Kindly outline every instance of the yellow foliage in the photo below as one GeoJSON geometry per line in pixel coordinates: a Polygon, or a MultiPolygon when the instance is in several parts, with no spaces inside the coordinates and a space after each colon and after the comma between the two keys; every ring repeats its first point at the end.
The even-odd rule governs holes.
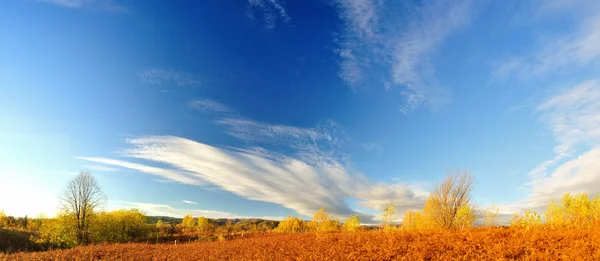
{"type": "Polygon", "coordinates": [[[484,226],[488,227],[497,226],[498,224],[498,214],[499,208],[494,206],[493,206],[485,210],[484,222],[484,226]]]}
{"type": "Polygon", "coordinates": [[[202,231],[203,233],[208,231],[208,226],[209,228],[210,223],[208,219],[202,216],[197,219],[197,225],[201,233],[202,231]]]}
{"type": "Polygon", "coordinates": [[[305,222],[296,217],[292,217],[288,215],[288,217],[283,220],[279,223],[277,228],[274,229],[275,232],[292,233],[301,232],[305,230],[305,222]]]}
{"type": "Polygon", "coordinates": [[[44,220],[41,225],[39,238],[36,242],[43,245],[47,248],[69,248],[75,246],[77,243],[77,236],[75,224],[76,224],[71,216],[63,212],[58,214],[55,218],[51,219],[44,220]]]}
{"type": "Polygon", "coordinates": [[[357,216],[359,215],[354,215],[350,217],[344,222],[344,223],[342,227],[344,231],[357,231],[360,227],[360,218],[357,216]]]}
{"type": "Polygon", "coordinates": [[[4,228],[8,227],[8,219],[4,211],[2,210],[0,210],[0,228],[4,228]]]}
{"type": "Polygon", "coordinates": [[[330,218],[326,213],[323,207],[321,209],[314,214],[311,226],[315,231],[322,231],[326,230],[327,223],[330,221],[330,218]]]}
{"type": "Polygon", "coordinates": [[[587,228],[600,221],[600,199],[597,195],[592,201],[586,193],[579,193],[573,196],[569,193],[566,193],[563,197],[561,203],[550,202],[547,208],[545,215],[547,224],[553,227],[566,227],[582,229],[583,228],[587,228]]]}
{"type": "Polygon", "coordinates": [[[381,215],[383,222],[383,230],[393,230],[394,226],[393,225],[394,220],[395,222],[396,216],[395,218],[396,210],[395,205],[391,203],[389,203],[385,208],[382,213],[381,215]]]}
{"type": "Polygon", "coordinates": [[[124,242],[130,242],[139,239],[147,238],[151,228],[146,222],[146,216],[138,210],[134,209],[129,210],[123,209],[107,212],[100,212],[91,220],[90,227],[90,231],[91,237],[94,242],[107,242],[111,243],[124,242]]]}
{"type": "Polygon", "coordinates": [[[193,217],[189,214],[185,216],[184,217],[182,220],[182,224],[181,222],[182,227],[186,230],[191,231],[195,228],[195,222],[193,217]]]}
{"type": "Polygon", "coordinates": [[[418,225],[419,220],[421,219],[421,215],[419,211],[414,212],[410,210],[407,210],[403,218],[402,227],[405,229],[416,229],[418,225]]]}
{"type": "Polygon", "coordinates": [[[526,211],[523,216],[522,216],[518,214],[514,214],[510,224],[511,227],[516,227],[528,229],[539,227],[541,224],[541,218],[539,214],[535,211],[526,210],[526,211]]]}
{"type": "Polygon", "coordinates": [[[445,179],[439,184],[435,188],[431,193],[426,205],[427,211],[424,210],[424,215],[428,217],[436,228],[440,228],[451,229],[456,227],[455,220],[459,209],[464,206],[470,206],[471,196],[471,192],[473,188],[473,178],[468,171],[464,171],[451,174],[450,172],[445,179]]]}
{"type": "Polygon", "coordinates": [[[467,205],[462,205],[458,210],[455,217],[454,222],[454,226],[455,228],[464,229],[472,227],[475,220],[475,216],[473,211],[472,208],[467,205]]]}

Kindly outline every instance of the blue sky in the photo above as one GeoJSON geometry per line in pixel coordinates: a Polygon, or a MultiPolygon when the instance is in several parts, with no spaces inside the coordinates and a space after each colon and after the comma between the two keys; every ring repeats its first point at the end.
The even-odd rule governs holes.
{"type": "Polygon", "coordinates": [[[335,218],[359,213],[365,222],[374,222],[384,205],[393,201],[401,212],[422,207],[430,189],[449,171],[468,169],[476,179],[474,198],[479,206],[498,205],[504,215],[529,208],[542,209],[548,201],[567,192],[600,193],[600,75],[600,4],[595,1],[567,0],[535,1],[397,1],[351,0],[286,1],[280,0],[174,1],[66,0],[11,0],[0,2],[0,208],[13,215],[56,214],[57,199],[69,179],[83,169],[94,173],[109,198],[108,208],[136,207],[152,215],[280,218],[291,214],[308,218],[322,206],[335,218]]]}

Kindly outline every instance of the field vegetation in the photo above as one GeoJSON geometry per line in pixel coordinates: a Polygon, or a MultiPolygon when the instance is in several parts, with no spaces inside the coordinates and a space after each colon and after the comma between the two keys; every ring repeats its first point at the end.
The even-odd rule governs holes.
{"type": "MultiPolygon", "coordinates": [[[[497,208],[480,209],[471,199],[473,180],[468,172],[459,172],[448,176],[433,189],[423,209],[405,211],[401,223],[397,222],[396,206],[389,204],[381,211],[381,224],[374,226],[363,226],[358,215],[351,216],[343,221],[332,219],[324,208],[319,209],[309,221],[292,215],[280,221],[270,221],[257,219],[237,220],[211,219],[187,215],[181,219],[149,217],[135,208],[101,212],[95,208],[79,204],[66,204],[61,213],[53,218],[38,217],[33,219],[9,217],[0,211],[0,250],[0,260],[232,260],[600,260],[600,196],[590,198],[586,193],[566,194],[559,201],[550,201],[544,214],[531,210],[514,215],[508,224],[500,225],[497,208]]],[[[91,175],[79,179],[92,186],[94,181],[91,175]]],[[[102,193],[95,193],[98,197],[102,200],[102,193]]],[[[86,195],[80,192],[71,195],[86,195]]]]}

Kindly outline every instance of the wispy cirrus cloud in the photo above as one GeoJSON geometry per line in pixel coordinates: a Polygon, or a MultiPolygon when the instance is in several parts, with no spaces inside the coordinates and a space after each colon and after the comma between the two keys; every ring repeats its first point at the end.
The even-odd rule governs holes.
{"type": "Polygon", "coordinates": [[[537,107],[537,111],[541,114],[540,119],[550,130],[557,142],[555,149],[556,156],[540,164],[529,173],[531,194],[519,202],[504,206],[504,212],[517,212],[527,208],[542,210],[550,200],[561,198],[566,192],[586,192],[592,194],[600,194],[600,102],[600,79],[594,79],[566,88],[547,99],[537,107]]]}
{"type": "Polygon", "coordinates": [[[107,172],[114,172],[119,170],[119,169],[114,167],[110,167],[99,165],[88,165],[83,167],[86,169],[98,171],[107,172]]]}
{"type": "Polygon", "coordinates": [[[199,185],[204,184],[198,178],[184,171],[173,169],[168,169],[156,167],[135,163],[119,160],[103,158],[91,157],[78,157],[79,159],[111,166],[116,166],[141,172],[150,174],[169,180],[184,184],[199,185]]]}
{"type": "Polygon", "coordinates": [[[281,20],[286,23],[289,23],[291,19],[286,10],[281,4],[278,0],[248,0],[248,7],[247,14],[249,18],[254,19],[258,15],[262,15],[262,19],[267,29],[274,29],[276,26],[278,20],[281,20]]]}
{"type": "Polygon", "coordinates": [[[558,143],[554,150],[557,154],[554,159],[545,162],[529,173],[536,177],[543,175],[547,169],[560,161],[572,155],[576,150],[577,146],[584,145],[594,145],[600,143],[600,102],[600,81],[596,79],[583,82],[556,95],[538,106],[537,110],[542,113],[540,120],[549,127],[558,143]]]}
{"type": "Polygon", "coordinates": [[[90,4],[95,2],[95,0],[39,0],[37,1],[44,2],[54,4],[66,7],[75,8],[81,7],[85,5],[90,4]]]}
{"type": "Polygon", "coordinates": [[[338,152],[336,143],[344,139],[336,137],[339,126],[333,123],[323,124],[319,127],[307,129],[281,125],[272,125],[248,120],[226,119],[218,123],[227,129],[229,134],[251,143],[288,145],[295,152],[286,155],[259,147],[241,148],[229,147],[221,148],[183,138],[170,136],[158,136],[140,137],[128,140],[129,148],[122,151],[121,156],[129,159],[125,161],[102,158],[82,158],[90,161],[129,168],[188,184],[208,184],[251,200],[274,203],[293,210],[302,215],[310,216],[323,206],[335,217],[343,218],[353,214],[359,214],[364,222],[372,222],[375,216],[354,210],[347,202],[348,197],[354,199],[362,206],[378,212],[385,204],[393,202],[402,211],[409,208],[414,209],[422,207],[427,196],[406,184],[374,183],[355,171],[346,163],[344,154],[338,152]],[[133,160],[140,160],[168,166],[164,169],[129,162],[133,160]]]}
{"type": "Polygon", "coordinates": [[[550,131],[556,142],[554,156],[540,163],[528,172],[529,180],[526,187],[531,193],[520,201],[502,206],[503,214],[518,212],[528,208],[543,211],[549,201],[553,199],[559,199],[566,192],[587,192],[591,194],[600,193],[600,166],[597,162],[600,154],[600,106],[597,101],[600,100],[600,79],[581,78],[588,74],[583,72],[594,67],[600,57],[600,18],[600,2],[581,0],[558,0],[542,1],[532,1],[531,9],[526,10],[526,22],[537,23],[559,18],[572,17],[569,21],[573,22],[574,32],[538,36],[538,43],[524,53],[513,55],[495,63],[492,72],[494,78],[504,80],[513,80],[518,83],[528,82],[538,86],[545,86],[574,77],[576,84],[567,84],[540,102],[534,111],[538,116],[541,123],[550,131]]]}
{"type": "Polygon", "coordinates": [[[495,63],[492,73],[494,77],[502,79],[513,78],[524,80],[534,79],[565,68],[580,68],[591,64],[600,58],[600,5],[594,1],[574,1],[579,3],[565,4],[569,1],[548,1],[545,5],[541,5],[540,9],[545,13],[553,13],[561,11],[573,9],[573,7],[578,7],[583,10],[578,10],[573,13],[582,18],[578,30],[574,33],[544,38],[539,40],[540,44],[532,48],[536,51],[522,55],[514,55],[499,61],[495,63]]]}
{"type": "Polygon", "coordinates": [[[383,151],[383,147],[381,144],[374,142],[365,142],[367,143],[363,143],[362,146],[366,151],[376,152],[380,152],[383,151]]]}
{"type": "Polygon", "coordinates": [[[188,204],[196,205],[198,203],[193,201],[188,200],[184,200],[181,202],[188,204]]]}
{"type": "Polygon", "coordinates": [[[201,79],[197,76],[188,72],[179,71],[167,69],[153,68],[142,71],[140,74],[141,79],[146,83],[152,85],[157,85],[162,86],[167,85],[188,86],[193,87],[202,85],[201,79]]]}
{"type": "Polygon", "coordinates": [[[343,128],[338,124],[332,121],[324,121],[315,128],[301,128],[287,125],[269,124],[254,121],[254,120],[239,118],[225,118],[217,121],[217,124],[225,127],[230,135],[242,140],[249,142],[258,142],[278,144],[288,144],[297,148],[308,145],[316,145],[321,144],[331,146],[337,146],[343,144],[346,140],[343,128]]]}
{"type": "Polygon", "coordinates": [[[339,41],[340,45],[338,52],[340,59],[340,67],[339,76],[352,88],[356,90],[361,88],[366,82],[378,82],[388,90],[399,90],[403,99],[401,111],[407,113],[424,105],[432,110],[450,101],[449,91],[436,82],[434,69],[429,60],[441,43],[453,32],[469,22],[471,14],[471,2],[466,0],[456,1],[428,1],[420,4],[414,8],[408,8],[399,2],[389,2],[374,0],[336,0],[335,6],[345,24],[344,32],[339,41]]]}
{"type": "Polygon", "coordinates": [[[48,3],[69,8],[80,8],[88,6],[95,6],[109,11],[122,12],[127,12],[128,9],[111,0],[36,0],[39,2],[48,3]]]}
{"type": "Polygon", "coordinates": [[[233,113],[236,111],[235,110],[228,106],[210,99],[204,99],[200,100],[194,100],[189,102],[188,105],[192,109],[204,112],[228,113],[233,113]]]}

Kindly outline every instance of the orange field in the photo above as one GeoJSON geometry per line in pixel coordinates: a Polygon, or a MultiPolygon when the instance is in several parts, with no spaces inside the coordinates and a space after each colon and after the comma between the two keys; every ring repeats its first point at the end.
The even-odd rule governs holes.
{"type": "Polygon", "coordinates": [[[124,244],[77,247],[73,249],[31,253],[20,253],[9,255],[0,255],[0,260],[600,260],[600,230],[542,229],[531,230],[507,228],[476,228],[465,231],[416,231],[335,233],[308,233],[282,234],[270,233],[263,236],[247,237],[223,241],[176,244],[124,244]]]}

